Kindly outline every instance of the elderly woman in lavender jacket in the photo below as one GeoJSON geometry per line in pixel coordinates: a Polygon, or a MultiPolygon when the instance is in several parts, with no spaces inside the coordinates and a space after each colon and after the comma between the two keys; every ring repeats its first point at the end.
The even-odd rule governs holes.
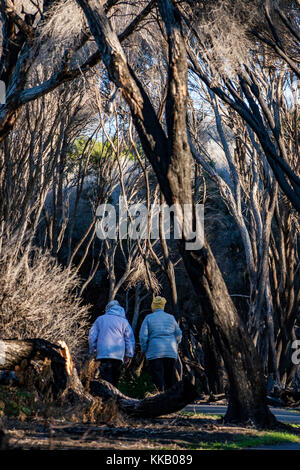
{"type": "Polygon", "coordinates": [[[96,359],[100,361],[100,374],[101,378],[117,386],[119,381],[123,362],[128,363],[134,354],[135,340],[133,331],[126,317],[124,308],[119,305],[118,301],[115,300],[108,303],[105,314],[98,317],[91,328],[89,334],[89,347],[90,355],[96,354],[96,359]]]}

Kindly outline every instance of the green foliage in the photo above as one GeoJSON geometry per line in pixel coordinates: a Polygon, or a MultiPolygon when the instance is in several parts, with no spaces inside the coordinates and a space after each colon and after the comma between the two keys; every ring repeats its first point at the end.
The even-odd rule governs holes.
{"type": "Polygon", "coordinates": [[[132,398],[142,399],[146,397],[147,395],[155,392],[155,388],[153,384],[152,380],[149,374],[145,371],[141,372],[140,376],[138,376],[133,372],[127,369],[123,375],[122,375],[119,386],[119,390],[124,394],[132,398]]]}
{"type": "Polygon", "coordinates": [[[74,163],[76,163],[79,157],[83,155],[83,163],[87,158],[90,153],[89,160],[91,165],[96,166],[99,162],[101,158],[109,158],[113,153],[112,145],[108,142],[105,143],[99,142],[93,139],[90,143],[88,137],[80,137],[74,141],[72,145],[69,150],[68,156],[70,160],[74,163]],[[92,145],[92,151],[90,149],[92,145]]]}
{"type": "MultiPolygon", "coordinates": [[[[79,159],[83,165],[89,158],[89,164],[90,168],[96,168],[99,164],[102,159],[104,160],[110,158],[114,159],[116,156],[112,145],[109,141],[103,142],[98,141],[95,139],[89,140],[89,137],[83,136],[76,139],[72,144],[70,148],[68,153],[68,157],[72,167],[77,166],[79,159]]],[[[122,152],[120,156],[122,158],[126,156],[131,160],[135,160],[135,154],[126,147],[122,152]]],[[[112,142],[117,146],[117,141],[112,142]]]]}
{"type": "Polygon", "coordinates": [[[34,395],[28,391],[9,386],[0,386],[0,417],[4,415],[8,417],[16,417],[24,420],[35,415],[37,410],[36,409],[36,401],[34,395]]]}
{"type": "Polygon", "coordinates": [[[231,442],[226,441],[224,442],[200,442],[196,445],[187,444],[185,447],[190,449],[197,450],[239,450],[247,448],[263,446],[267,446],[286,443],[299,443],[300,441],[299,436],[290,433],[282,432],[271,431],[269,432],[257,432],[257,434],[245,436],[240,436],[235,440],[231,442]]]}
{"type": "Polygon", "coordinates": [[[184,411],[186,410],[182,411],[179,413],[183,416],[198,418],[203,419],[215,419],[213,420],[221,419],[222,417],[222,415],[214,414],[199,413],[191,411],[184,411]]]}

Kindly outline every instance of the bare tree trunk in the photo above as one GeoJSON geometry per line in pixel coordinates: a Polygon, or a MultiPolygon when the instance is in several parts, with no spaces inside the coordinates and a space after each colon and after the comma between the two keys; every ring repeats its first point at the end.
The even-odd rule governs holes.
{"type": "Polygon", "coordinates": [[[137,285],[135,289],[134,307],[134,311],[132,320],[131,324],[133,332],[137,331],[136,330],[137,325],[139,317],[140,312],[141,296],[141,280],[137,285]]]}
{"type": "Polygon", "coordinates": [[[189,253],[183,252],[184,263],[192,281],[194,288],[202,302],[202,306],[206,321],[209,325],[219,350],[223,358],[229,381],[230,387],[229,404],[225,420],[231,422],[245,422],[250,421],[265,426],[275,423],[276,419],[269,410],[266,401],[266,385],[261,363],[253,343],[246,330],[245,326],[240,318],[224,285],[224,281],[210,249],[206,247],[199,256],[195,252],[189,253]],[[206,250],[208,260],[203,259],[206,250]]]}
{"type": "MultiPolygon", "coordinates": [[[[176,279],[174,265],[170,257],[169,250],[166,240],[164,231],[164,227],[163,212],[160,212],[159,217],[159,226],[160,242],[162,250],[164,262],[165,270],[170,288],[171,292],[172,309],[175,317],[178,321],[179,317],[178,298],[177,292],[176,279]]],[[[165,204],[164,198],[161,192],[161,204],[165,204]]]]}

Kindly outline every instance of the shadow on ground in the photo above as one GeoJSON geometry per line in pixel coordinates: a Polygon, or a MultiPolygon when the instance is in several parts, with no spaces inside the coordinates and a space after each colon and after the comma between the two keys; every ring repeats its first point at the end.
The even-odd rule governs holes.
{"type": "Polygon", "coordinates": [[[129,420],[122,417],[112,424],[87,424],[72,422],[66,422],[55,420],[34,419],[23,422],[16,419],[4,419],[3,424],[7,434],[10,448],[54,450],[83,450],[87,449],[94,450],[106,450],[179,449],[236,449],[258,447],[264,445],[268,448],[278,445],[300,445],[300,428],[292,428],[288,431],[259,431],[250,427],[231,426],[222,424],[217,416],[211,417],[178,413],[170,416],[149,420],[129,420]]]}

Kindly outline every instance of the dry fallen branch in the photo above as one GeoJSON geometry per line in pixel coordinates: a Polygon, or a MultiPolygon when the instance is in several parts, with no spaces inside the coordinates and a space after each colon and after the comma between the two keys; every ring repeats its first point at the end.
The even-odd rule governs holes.
{"type": "Polygon", "coordinates": [[[182,409],[187,405],[192,402],[198,397],[198,393],[188,377],[185,377],[184,379],[165,392],[141,400],[130,398],[124,395],[117,389],[107,382],[102,380],[90,382],[90,393],[94,396],[99,396],[104,400],[111,399],[115,400],[121,412],[136,418],[152,418],[176,412],[182,409]]]}

